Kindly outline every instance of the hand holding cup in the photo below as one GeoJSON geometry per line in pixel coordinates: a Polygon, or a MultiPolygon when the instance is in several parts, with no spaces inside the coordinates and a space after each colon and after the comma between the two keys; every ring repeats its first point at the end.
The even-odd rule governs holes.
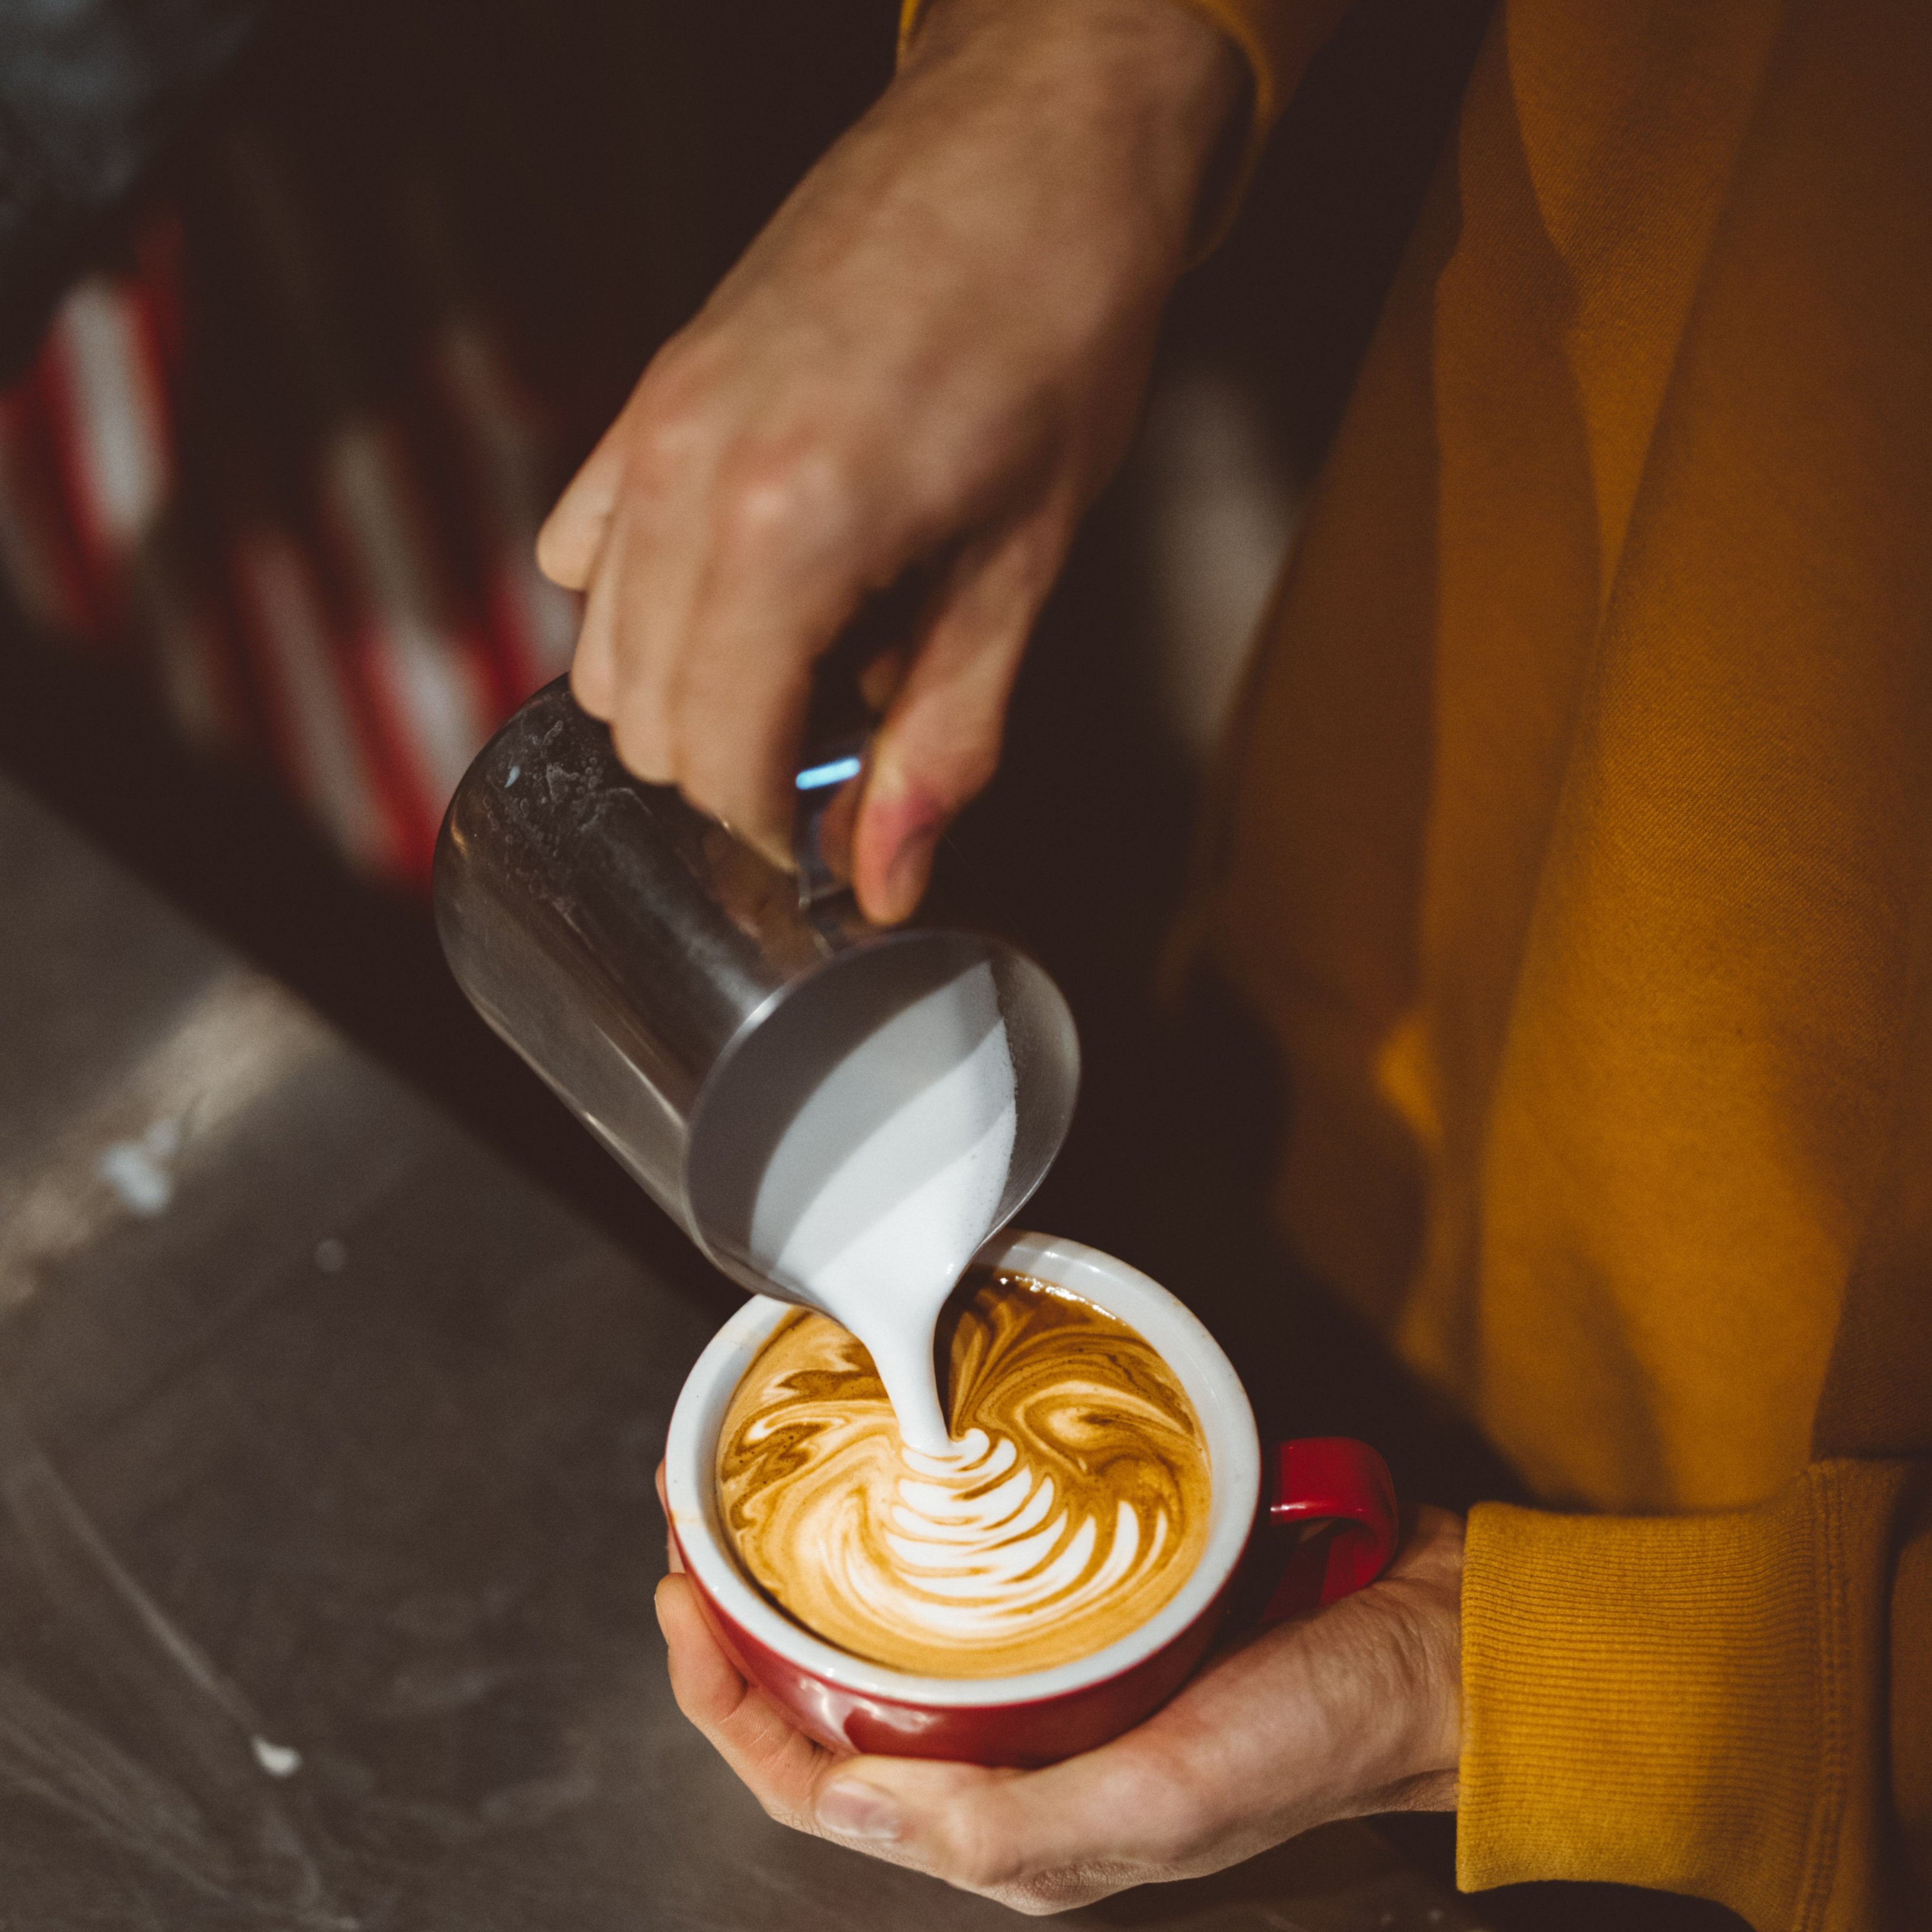
{"type": "Polygon", "coordinates": [[[1239,1862],[1315,1826],[1352,1815],[1454,1808],[1460,1715],[1458,1615],[1462,1534],[1459,1517],[1425,1508],[1388,1573],[1370,1588],[1217,1657],[1160,1712],[1107,1744],[1060,1763],[1029,1772],[909,1758],[838,1754],[811,1739],[734,1666],[707,1628],[688,1578],[674,1573],[660,1585],[657,1606],[679,1704],[774,1819],[1035,1914],[1062,1911],[1137,1884],[1203,1875],[1239,1862]]]}
{"type": "MultiPolygon", "coordinates": [[[[740,1572],[718,1517],[719,1434],[734,1391],[772,1334],[797,1318],[778,1304],[752,1304],[723,1330],[692,1373],[674,1420],[664,1486],[675,1574],[660,1588],[658,1606],[679,1702],[773,1815],[1032,1910],[1054,1910],[1137,1882],[1215,1869],[1325,1819],[1378,1809],[1452,1803],[1459,1710],[1457,1612],[1462,1527],[1444,1512],[1425,1511],[1382,1580],[1223,1653],[1174,1696],[1214,1638],[1234,1571],[1256,1530],[1262,1463],[1245,1395],[1225,1358],[1185,1308],[1138,1272],[1078,1244],[1016,1234],[988,1246],[982,1262],[1070,1290],[1144,1336],[1184,1387],[1212,1462],[1214,1494],[1204,1545],[1184,1586],[1144,1623],[1093,1654],[1018,1676],[921,1678],[839,1650],[789,1619],[740,1572]]],[[[1360,1444],[1323,1442],[1303,1460],[1313,1497],[1286,1498],[1287,1536],[1303,1504],[1356,1519],[1346,1526],[1370,1541],[1394,1536],[1392,1501],[1369,1474],[1380,1465],[1360,1444]]],[[[1285,1580],[1306,1604],[1364,1580],[1388,1554],[1312,1542],[1285,1580]]]]}

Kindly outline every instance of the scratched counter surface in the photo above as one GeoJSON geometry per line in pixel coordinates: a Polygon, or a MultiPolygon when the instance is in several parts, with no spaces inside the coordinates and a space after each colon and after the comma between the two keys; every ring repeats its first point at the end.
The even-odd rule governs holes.
{"type": "MultiPolygon", "coordinates": [[[[220,949],[9,783],[0,784],[0,1928],[56,1932],[82,1928],[970,1928],[1016,1923],[1005,1910],[771,1824],[676,1712],[650,1602],[662,1552],[651,1478],[676,1390],[714,1322],[337,1036],[292,996],[220,949]]],[[[1214,1880],[1133,1892],[1074,1916],[1082,1924],[1223,1928],[1473,1928],[1469,1906],[1411,1870],[1366,1826],[1325,1831],[1214,1880]]]]}

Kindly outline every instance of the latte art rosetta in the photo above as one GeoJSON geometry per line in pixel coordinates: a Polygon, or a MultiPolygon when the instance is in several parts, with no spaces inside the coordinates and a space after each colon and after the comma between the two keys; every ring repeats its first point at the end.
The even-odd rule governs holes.
{"type": "Polygon", "coordinates": [[[1186,1581],[1205,1542],[1210,1478],[1201,1426],[1177,1378],[1138,1334],[1084,1300],[1016,1276],[981,1275],[969,1283],[940,1328],[953,1444],[950,1454],[926,1454],[902,1444],[880,1382],[862,1345],[823,1316],[795,1316],[772,1337],[739,1385],[720,1438],[718,1492],[726,1533],[753,1578],[800,1622],[853,1653],[921,1674],[984,1677],[1040,1669],[1088,1654],[1146,1622],[1186,1581]]]}

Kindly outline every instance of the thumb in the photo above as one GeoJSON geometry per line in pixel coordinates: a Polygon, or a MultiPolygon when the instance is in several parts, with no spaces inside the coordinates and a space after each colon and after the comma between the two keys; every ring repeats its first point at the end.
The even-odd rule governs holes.
{"type": "Polygon", "coordinates": [[[997,768],[1009,701],[1020,662],[1062,546],[1046,546],[1035,527],[1010,533],[995,548],[963,556],[940,596],[878,736],[853,841],[853,882],[867,916],[886,924],[910,917],[926,890],[938,842],[954,815],[988,783],[997,768]]]}
{"type": "Polygon", "coordinates": [[[1131,1754],[1102,1750],[1038,1772],[1024,1772],[910,1759],[862,1757],[830,1766],[814,1796],[814,1821],[824,1834],[880,1852],[965,1888],[1002,1898],[1018,1906],[1076,1903],[1101,1872],[1116,1873],[1115,1882],[1128,1882],[1160,1831],[1148,1828],[1151,1798],[1146,1776],[1131,1754]],[[1145,1838],[1130,1847],[1122,1837],[1123,1820],[1139,1823],[1145,1838]]]}
{"type": "Polygon", "coordinates": [[[891,1757],[862,1756],[829,1765],[814,1799],[814,1819],[819,1829],[828,1836],[880,1850],[953,1882],[977,1888],[1000,1882],[1016,1848],[1004,1824],[1003,1788],[1028,1774],[956,1762],[891,1757]]]}

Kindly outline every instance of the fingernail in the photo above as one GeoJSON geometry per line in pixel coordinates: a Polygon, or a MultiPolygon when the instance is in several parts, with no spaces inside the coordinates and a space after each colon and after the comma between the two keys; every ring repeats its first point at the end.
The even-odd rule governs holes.
{"type": "Polygon", "coordinates": [[[908,919],[916,909],[928,880],[932,857],[939,836],[940,827],[935,825],[931,830],[913,833],[902,843],[888,869],[886,886],[886,918],[889,922],[908,919]]]}
{"type": "Polygon", "coordinates": [[[901,1815],[896,1802],[877,1789],[857,1780],[840,1780],[827,1785],[819,1796],[816,1809],[817,1822],[824,1831],[838,1836],[877,1842],[896,1841],[901,1835],[901,1815]]]}

